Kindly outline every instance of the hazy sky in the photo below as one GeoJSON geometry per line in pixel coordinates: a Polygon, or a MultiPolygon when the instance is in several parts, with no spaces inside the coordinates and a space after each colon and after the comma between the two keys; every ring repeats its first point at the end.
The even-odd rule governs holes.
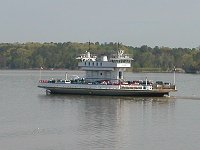
{"type": "Polygon", "coordinates": [[[88,42],[89,40],[93,42],[99,41],[100,43],[109,42],[121,42],[124,44],[132,46],[138,46],[147,45],[152,47],[156,46],[179,47],[196,47],[200,45],[200,0],[0,0],[0,43],[5,42],[69,42],[88,42]]]}

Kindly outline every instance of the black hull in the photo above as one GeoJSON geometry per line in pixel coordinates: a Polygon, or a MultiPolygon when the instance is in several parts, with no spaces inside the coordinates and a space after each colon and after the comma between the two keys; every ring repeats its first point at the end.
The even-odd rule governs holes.
{"type": "Polygon", "coordinates": [[[83,89],[79,88],[81,89],[62,88],[57,88],[53,87],[55,88],[47,88],[47,91],[52,94],[67,94],[84,95],[91,95],[108,96],[127,96],[144,97],[162,97],[166,95],[169,95],[169,92],[172,90],[125,90],[119,89],[121,90],[115,89],[83,89]]]}

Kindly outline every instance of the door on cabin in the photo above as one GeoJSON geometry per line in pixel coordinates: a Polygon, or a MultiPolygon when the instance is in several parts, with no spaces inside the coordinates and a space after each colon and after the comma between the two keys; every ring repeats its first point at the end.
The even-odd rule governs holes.
{"type": "Polygon", "coordinates": [[[120,70],[119,73],[119,79],[123,79],[123,74],[120,70]]]}

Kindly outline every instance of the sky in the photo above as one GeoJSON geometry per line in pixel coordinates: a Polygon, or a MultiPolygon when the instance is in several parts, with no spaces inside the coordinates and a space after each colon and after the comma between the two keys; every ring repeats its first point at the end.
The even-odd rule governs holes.
{"type": "Polygon", "coordinates": [[[104,43],[105,42],[120,42],[128,46],[139,47],[143,45],[147,45],[151,47],[160,46],[171,47],[194,48],[200,46],[200,0],[0,0],[0,43],[13,43],[18,42],[22,43],[31,42],[89,42],[87,41],[104,43]]]}

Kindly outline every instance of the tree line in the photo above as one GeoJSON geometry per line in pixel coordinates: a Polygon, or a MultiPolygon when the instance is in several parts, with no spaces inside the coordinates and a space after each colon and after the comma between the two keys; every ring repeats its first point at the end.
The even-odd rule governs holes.
{"type": "Polygon", "coordinates": [[[114,53],[119,49],[123,49],[132,56],[134,60],[132,66],[132,71],[171,71],[174,67],[183,69],[187,72],[194,73],[200,71],[200,50],[195,48],[178,48],[160,47],[156,46],[153,48],[149,47],[146,45],[139,47],[126,46],[126,45],[110,42],[111,43],[101,43],[97,42],[93,43],[77,43],[73,42],[55,43],[35,43],[32,42],[28,43],[0,43],[0,69],[37,69],[41,67],[47,69],[51,68],[60,69],[58,68],[67,69],[77,69],[77,61],[75,58],[80,54],[86,51],[90,50],[90,52],[99,56],[104,54],[109,56],[114,53]]]}

